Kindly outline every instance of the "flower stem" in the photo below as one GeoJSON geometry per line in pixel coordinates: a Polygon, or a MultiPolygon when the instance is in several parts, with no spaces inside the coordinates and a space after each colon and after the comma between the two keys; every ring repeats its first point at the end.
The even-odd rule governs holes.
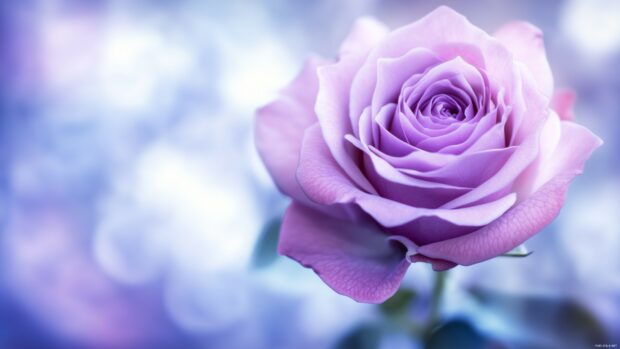
{"type": "Polygon", "coordinates": [[[443,295],[445,288],[446,279],[447,275],[447,270],[442,272],[436,272],[434,276],[434,282],[433,286],[431,302],[431,306],[427,320],[424,329],[424,336],[428,337],[439,323],[441,320],[441,316],[440,312],[443,295]]]}

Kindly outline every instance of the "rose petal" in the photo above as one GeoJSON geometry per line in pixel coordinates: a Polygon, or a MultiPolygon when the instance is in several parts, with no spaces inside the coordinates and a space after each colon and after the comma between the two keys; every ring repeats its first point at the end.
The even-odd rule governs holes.
{"type": "Polygon", "coordinates": [[[479,64],[481,55],[485,65],[476,67],[485,69],[489,76],[493,76],[497,86],[508,86],[512,85],[513,78],[511,54],[500,42],[469,22],[465,17],[448,7],[442,5],[421,19],[413,23],[395,30],[384,37],[369,54],[367,61],[356,76],[351,87],[352,95],[356,99],[351,101],[350,116],[352,120],[360,115],[364,108],[370,104],[376,81],[376,66],[378,58],[402,56],[412,48],[428,48],[432,50],[441,46],[440,53],[445,53],[450,57],[461,56],[471,64],[479,64]],[[480,56],[471,54],[471,45],[478,48],[480,56]],[[448,49],[447,45],[454,45],[448,49]]]}
{"type": "Polygon", "coordinates": [[[377,81],[372,100],[372,115],[377,114],[380,108],[384,105],[391,102],[396,102],[404,82],[412,75],[423,72],[430,67],[441,62],[431,50],[421,48],[412,50],[403,56],[395,58],[380,58],[377,63],[377,81]]]}
{"type": "Polygon", "coordinates": [[[375,185],[380,196],[412,207],[434,209],[439,207],[449,201],[472,189],[463,187],[446,186],[440,187],[433,186],[434,182],[419,181],[421,185],[404,184],[403,181],[398,182],[389,180],[379,173],[370,159],[371,155],[366,154],[364,160],[364,166],[365,172],[371,182],[375,185]]]}
{"type": "Polygon", "coordinates": [[[501,148],[506,146],[504,125],[506,121],[505,112],[503,107],[499,107],[494,109],[477,121],[475,126],[468,138],[462,142],[452,144],[441,149],[441,153],[462,154],[466,154],[484,150],[501,148]]]}
{"type": "Polygon", "coordinates": [[[377,173],[382,177],[392,182],[412,186],[428,188],[462,189],[471,189],[468,187],[450,184],[439,183],[437,182],[419,179],[406,175],[394,167],[381,157],[377,155],[369,148],[365,146],[358,140],[351,135],[346,135],[345,139],[367,155],[377,173]]]}
{"type": "MultiPolygon", "coordinates": [[[[373,130],[376,134],[375,142],[371,143],[367,142],[360,138],[363,143],[369,146],[375,146],[380,149],[383,153],[398,157],[405,156],[410,153],[417,150],[416,148],[388,130],[385,126],[390,124],[393,119],[396,112],[396,104],[388,104],[381,109],[372,124],[373,130]]],[[[361,123],[359,128],[366,127],[363,123],[361,123]]],[[[360,121],[363,122],[362,118],[360,121]]]]}
{"type": "Polygon", "coordinates": [[[542,180],[551,177],[540,189],[492,223],[472,233],[455,238],[419,247],[418,252],[428,257],[448,260],[463,265],[469,265],[489,259],[507,252],[519,245],[538,232],[552,221],[558,214],[564,202],[568,187],[574,176],[581,173],[586,160],[596,148],[602,144],[601,140],[584,127],[568,122],[562,122],[562,138],[545,170],[541,172],[542,180]]]}
{"type": "Polygon", "coordinates": [[[348,117],[349,93],[351,81],[366,57],[369,50],[387,33],[387,29],[381,24],[369,18],[364,18],[356,21],[350,34],[342,45],[340,60],[335,64],[321,67],[318,71],[319,81],[319,91],[316,99],[315,110],[327,144],[335,159],[356,184],[368,192],[375,192],[372,187],[357,168],[352,159],[354,149],[344,142],[344,135],[352,132],[350,121],[348,117]]]}
{"type": "Polygon", "coordinates": [[[456,263],[440,259],[435,259],[419,254],[415,254],[410,258],[411,262],[419,262],[428,263],[432,265],[433,270],[438,272],[448,270],[456,266],[456,263]]]}
{"type": "Polygon", "coordinates": [[[433,137],[428,137],[420,142],[417,143],[416,146],[421,149],[431,152],[440,152],[440,150],[454,144],[460,144],[466,141],[475,129],[477,124],[473,123],[460,124],[454,131],[453,131],[444,135],[433,137]]]}
{"type": "Polygon", "coordinates": [[[346,204],[355,203],[383,226],[388,227],[397,226],[422,217],[436,217],[455,224],[470,226],[479,226],[489,223],[511,207],[516,197],[511,194],[493,202],[468,208],[444,210],[417,208],[375,195],[366,193],[355,187],[342,171],[332,158],[321,136],[320,130],[317,124],[308,129],[304,138],[297,175],[298,180],[303,190],[311,200],[321,205],[346,204]]]}
{"type": "Polygon", "coordinates": [[[568,89],[563,89],[556,91],[552,98],[551,102],[551,106],[558,114],[562,120],[566,120],[571,121],[575,119],[573,111],[573,107],[576,99],[576,94],[574,90],[568,89]]]}
{"type": "Polygon", "coordinates": [[[506,124],[511,112],[512,108],[504,106],[503,95],[501,90],[498,96],[497,106],[491,108],[489,112],[481,118],[477,125],[475,130],[465,142],[444,148],[442,152],[457,154],[467,154],[484,150],[500,148],[508,146],[506,135],[506,124]]]}
{"type": "Polygon", "coordinates": [[[389,241],[396,242],[400,243],[406,250],[405,257],[410,263],[421,262],[432,264],[433,270],[438,271],[442,271],[450,269],[456,266],[456,264],[452,262],[438,259],[433,259],[422,255],[417,253],[418,245],[405,236],[399,235],[393,235],[388,238],[389,241]]]}
{"type": "Polygon", "coordinates": [[[459,124],[455,123],[439,128],[432,129],[424,125],[420,120],[425,116],[416,115],[408,109],[404,113],[399,111],[394,119],[393,127],[400,127],[407,142],[413,144],[417,144],[427,139],[447,134],[459,128],[459,124]]]}
{"type": "Polygon", "coordinates": [[[307,61],[299,74],[281,94],[278,99],[258,110],[255,125],[255,140],[257,149],[264,163],[281,192],[296,199],[301,200],[305,197],[298,184],[295,177],[303,135],[306,128],[317,122],[313,109],[313,105],[318,89],[318,80],[316,68],[325,62],[317,58],[312,58],[307,61]]]}
{"type": "Polygon", "coordinates": [[[370,17],[363,17],[356,20],[352,28],[347,37],[340,46],[340,55],[343,56],[360,52],[365,53],[370,49],[390,31],[385,25],[370,17]]]}
{"type": "Polygon", "coordinates": [[[376,154],[381,157],[389,163],[398,168],[404,168],[415,169],[419,171],[428,171],[440,168],[441,167],[458,158],[458,155],[449,154],[428,152],[423,150],[416,150],[402,156],[396,156],[390,155],[371,146],[368,147],[376,154]]]}
{"type": "MultiPolygon", "coordinates": [[[[435,66],[427,71],[414,85],[409,85],[413,88],[411,94],[408,98],[413,98],[421,101],[423,94],[431,92],[431,96],[439,92],[432,90],[433,86],[445,79],[452,82],[451,84],[459,84],[461,88],[467,85],[479,94],[484,93],[485,84],[485,80],[480,71],[460,57],[457,57],[435,66]],[[458,83],[463,81],[463,85],[458,83]]],[[[466,91],[460,91],[464,94],[463,99],[467,98],[466,91]]],[[[411,99],[408,104],[412,104],[411,99]]],[[[454,92],[458,91],[455,88],[454,92]]]]}
{"type": "Polygon", "coordinates": [[[567,172],[577,174],[581,174],[585,162],[594,150],[602,144],[602,140],[585,127],[569,121],[561,121],[561,137],[555,150],[542,165],[534,185],[532,189],[536,190],[541,187],[548,181],[558,174],[567,172]]]}
{"type": "MultiPolygon", "coordinates": [[[[391,232],[404,236],[410,239],[420,246],[458,237],[471,233],[479,229],[481,226],[469,226],[457,225],[435,217],[422,217],[414,221],[396,227],[390,228],[391,232]]],[[[499,212],[496,217],[498,217],[504,212],[499,212]]],[[[512,201],[513,203],[515,197],[513,193],[512,201]]],[[[508,205],[506,209],[511,208],[508,205]]]]}
{"type": "Polygon", "coordinates": [[[483,202],[489,198],[494,199],[497,193],[501,193],[503,189],[511,187],[514,182],[525,169],[535,160],[539,150],[539,145],[540,125],[537,131],[518,146],[512,155],[498,172],[476,188],[453,200],[442,206],[445,209],[449,209],[467,206],[477,203],[483,202]]]}
{"type": "Polygon", "coordinates": [[[371,48],[388,33],[388,29],[382,24],[370,18],[365,17],[356,21],[350,33],[341,46],[340,51],[341,56],[338,62],[329,66],[325,66],[318,70],[320,88],[315,102],[315,111],[320,123],[326,141],[335,159],[356,184],[368,192],[375,192],[372,187],[353,162],[351,152],[355,151],[344,140],[343,135],[352,132],[348,116],[349,93],[351,81],[371,48]]]}
{"type": "MultiPolygon", "coordinates": [[[[534,161],[520,174],[514,185],[514,189],[520,199],[527,198],[537,190],[543,183],[536,184],[535,182],[540,178],[539,174],[541,170],[545,166],[548,161],[552,161],[552,157],[561,139],[562,132],[561,121],[555,112],[551,111],[545,123],[540,130],[540,147],[538,155],[534,161]]],[[[545,179],[549,180],[550,178],[545,179]]]]}
{"type": "Polygon", "coordinates": [[[539,231],[553,220],[558,213],[564,201],[566,190],[571,179],[569,176],[560,176],[543,186],[541,190],[506,213],[494,222],[472,233],[462,236],[421,246],[418,251],[422,254],[431,258],[445,259],[463,265],[471,265],[497,256],[507,252],[520,244],[539,231]]]}
{"type": "Polygon", "coordinates": [[[535,79],[542,93],[546,96],[550,98],[553,92],[553,78],[549,64],[546,56],[543,39],[543,35],[540,29],[529,23],[525,22],[510,22],[499,29],[494,36],[507,46],[517,60],[525,64],[535,79]]]}
{"type": "Polygon", "coordinates": [[[409,168],[399,170],[416,178],[425,180],[466,187],[476,187],[498,172],[515,151],[517,147],[507,147],[482,151],[460,156],[450,163],[438,169],[424,172],[409,168]]]}
{"type": "Polygon", "coordinates": [[[337,219],[293,202],[286,212],[281,229],[278,252],[294,259],[306,267],[312,268],[323,281],[338,293],[350,297],[358,302],[373,303],[382,303],[396,292],[405,273],[410,264],[405,258],[404,252],[388,242],[386,235],[370,223],[361,225],[337,219]]]}

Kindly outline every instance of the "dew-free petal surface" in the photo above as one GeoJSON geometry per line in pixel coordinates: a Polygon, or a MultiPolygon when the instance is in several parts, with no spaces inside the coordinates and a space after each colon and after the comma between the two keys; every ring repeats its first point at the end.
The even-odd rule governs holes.
{"type": "Polygon", "coordinates": [[[386,235],[370,222],[361,225],[348,221],[337,219],[294,202],[286,211],[281,229],[278,251],[283,254],[314,270],[324,282],[337,292],[360,302],[371,303],[381,303],[395,293],[410,263],[405,258],[404,251],[389,243],[386,235]]]}

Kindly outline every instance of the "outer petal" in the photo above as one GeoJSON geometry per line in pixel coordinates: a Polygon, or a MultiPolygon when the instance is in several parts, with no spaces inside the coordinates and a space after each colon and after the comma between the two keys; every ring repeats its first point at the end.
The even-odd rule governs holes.
{"type": "MultiPolygon", "coordinates": [[[[552,177],[545,178],[545,182],[541,182],[541,170],[545,170],[554,155],[562,136],[562,124],[560,119],[555,111],[550,111],[545,124],[541,126],[540,133],[539,151],[536,158],[519,176],[516,180],[512,188],[518,195],[519,202],[524,200],[534,193],[547,181],[552,177]]],[[[551,173],[552,176],[557,173],[551,173]]]]}
{"type": "Polygon", "coordinates": [[[502,27],[495,33],[495,37],[508,47],[513,54],[515,59],[525,64],[534,77],[542,93],[549,98],[553,95],[553,79],[550,67],[547,60],[544,45],[542,31],[530,23],[524,22],[510,22],[502,27]]]}
{"type": "Polygon", "coordinates": [[[348,117],[349,93],[351,81],[370,50],[388,31],[382,24],[368,18],[364,18],[357,21],[348,37],[341,46],[341,57],[339,61],[332,65],[325,66],[318,70],[319,82],[319,88],[315,108],[326,142],[335,159],[354,182],[368,192],[375,192],[352,159],[354,150],[344,139],[344,135],[351,132],[351,125],[348,117]]]}
{"type": "Polygon", "coordinates": [[[304,132],[306,128],[317,122],[313,109],[314,102],[318,91],[318,80],[316,68],[323,63],[318,59],[310,59],[306,63],[301,72],[282,93],[278,99],[258,110],[255,128],[255,136],[256,146],[261,157],[279,189],[285,194],[297,199],[301,199],[305,197],[295,178],[296,167],[299,160],[299,153],[304,132]]]}
{"type": "Polygon", "coordinates": [[[472,233],[455,238],[423,246],[418,249],[419,253],[431,258],[444,259],[463,265],[469,265],[486,260],[507,252],[514,248],[538,232],[556,217],[562,206],[570,183],[576,174],[580,174],[587,159],[594,150],[602,144],[601,140],[584,127],[568,122],[562,122],[562,137],[550,161],[540,173],[541,180],[550,179],[531,196],[510,210],[491,224],[472,233]]]}
{"type": "Polygon", "coordinates": [[[562,120],[566,120],[570,121],[574,120],[573,106],[576,99],[576,92],[570,89],[561,89],[556,91],[552,98],[551,102],[551,106],[558,114],[562,120]]]}
{"type": "Polygon", "coordinates": [[[441,206],[441,208],[448,209],[470,206],[477,203],[483,202],[494,197],[504,189],[510,187],[518,176],[535,160],[538,153],[539,141],[539,132],[528,138],[524,143],[517,147],[512,155],[500,170],[487,180],[471,191],[441,206]]]}
{"type": "Polygon", "coordinates": [[[603,143],[603,141],[586,128],[573,122],[565,121],[561,121],[561,137],[556,149],[543,166],[540,171],[534,185],[534,190],[540,188],[547,182],[553,179],[558,174],[566,173],[577,174],[581,174],[585,162],[589,157],[593,151],[603,143]]]}
{"type": "Polygon", "coordinates": [[[362,17],[356,21],[347,37],[340,46],[340,55],[342,56],[358,52],[366,52],[374,46],[374,44],[384,37],[390,30],[383,24],[369,17],[362,17]]]}
{"type": "Polygon", "coordinates": [[[279,252],[314,270],[324,282],[337,292],[360,302],[371,303],[381,303],[393,295],[396,291],[410,263],[405,258],[404,251],[390,244],[386,236],[370,223],[359,225],[343,220],[339,220],[294,202],[286,212],[282,226],[279,244],[279,252]]]}

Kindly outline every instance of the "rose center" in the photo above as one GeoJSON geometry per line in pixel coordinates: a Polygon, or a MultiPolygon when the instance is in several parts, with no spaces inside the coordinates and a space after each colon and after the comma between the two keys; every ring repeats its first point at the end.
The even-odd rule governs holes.
{"type": "Polygon", "coordinates": [[[454,106],[443,103],[439,103],[434,109],[437,113],[436,114],[437,116],[445,118],[450,117],[454,117],[457,115],[458,111],[456,107],[454,106]]]}
{"type": "Polygon", "coordinates": [[[458,98],[456,98],[447,94],[440,94],[432,97],[426,101],[423,102],[420,109],[424,115],[433,119],[446,120],[444,121],[456,120],[460,121],[464,119],[463,106],[459,103],[458,98]]]}

